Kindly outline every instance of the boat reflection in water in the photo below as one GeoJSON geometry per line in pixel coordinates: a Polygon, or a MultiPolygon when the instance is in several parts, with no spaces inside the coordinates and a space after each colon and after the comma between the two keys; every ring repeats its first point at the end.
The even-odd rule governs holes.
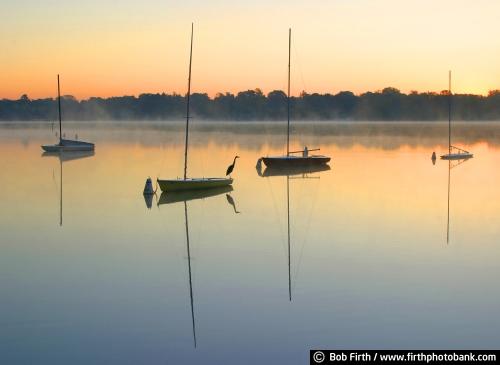
{"type": "Polygon", "coordinates": [[[458,160],[448,159],[448,184],[447,205],[447,229],[446,238],[447,244],[449,244],[450,232],[450,202],[451,180],[451,170],[456,167],[470,160],[470,157],[468,157],[458,160]]]}
{"type": "Polygon", "coordinates": [[[184,202],[208,198],[230,192],[234,189],[231,185],[203,190],[186,190],[167,192],[162,192],[159,200],[157,204],[158,205],[168,204],[180,202],[184,202]]]}
{"type": "Polygon", "coordinates": [[[156,196],[156,194],[143,194],[143,195],[145,202],[147,208],[150,209],[152,208],[153,198],[153,196],[156,196]]]}
{"type": "Polygon", "coordinates": [[[63,222],[63,163],[75,160],[82,159],[94,156],[95,152],[93,151],[85,151],[63,152],[46,152],[42,153],[42,157],[55,157],[59,159],[60,169],[60,180],[59,184],[60,192],[60,202],[59,206],[60,210],[60,216],[59,225],[62,226],[63,222]]]}
{"type": "Polygon", "coordinates": [[[260,159],[257,163],[256,168],[258,175],[262,177],[286,177],[287,216],[287,236],[288,258],[288,281],[289,301],[293,300],[292,299],[291,270],[291,235],[290,228],[291,224],[290,217],[290,179],[319,179],[319,176],[309,176],[309,174],[322,172],[323,171],[327,171],[331,169],[329,165],[309,165],[285,167],[268,167],[262,172],[262,163],[260,159]]]}
{"type": "MultiPolygon", "coordinates": [[[[218,188],[214,188],[205,190],[187,190],[167,192],[162,193],[158,202],[157,201],[157,206],[179,203],[184,203],[185,230],[188,264],[188,278],[189,282],[190,304],[192,324],[193,340],[195,349],[197,345],[195,319],[193,286],[191,262],[191,255],[189,233],[188,205],[188,201],[210,198],[220,195],[225,194],[229,204],[235,208],[234,199],[229,194],[233,189],[231,185],[218,188]]],[[[240,213],[235,210],[235,213],[240,213]]]]}

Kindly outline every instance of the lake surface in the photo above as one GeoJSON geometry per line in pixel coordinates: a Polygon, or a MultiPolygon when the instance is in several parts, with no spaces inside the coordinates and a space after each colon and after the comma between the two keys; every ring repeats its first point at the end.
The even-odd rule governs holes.
{"type": "Polygon", "coordinates": [[[43,155],[40,145],[56,141],[50,124],[1,124],[0,134],[0,364],[161,364],[228,363],[237,356],[237,364],[307,364],[310,348],[389,349],[407,348],[478,349],[497,348],[500,341],[500,221],[500,124],[471,123],[454,125],[454,143],[474,153],[474,158],[450,169],[447,161],[431,162],[431,153],[447,153],[447,124],[438,123],[308,123],[294,124],[291,149],[321,147],[321,153],[333,156],[330,170],[294,176],[260,176],[255,167],[259,157],[285,152],[284,123],[194,123],[191,131],[188,176],[222,176],[236,153],[240,156],[235,169],[233,190],[209,197],[172,202],[158,194],[149,205],[141,193],[147,176],[173,178],[183,175],[183,124],[141,123],[113,124],[64,124],[65,135],[96,142],[95,155],[71,159],[43,155]],[[288,243],[287,204],[290,215],[290,247],[288,243]],[[186,212],[188,217],[189,255],[186,240],[186,212]]]}

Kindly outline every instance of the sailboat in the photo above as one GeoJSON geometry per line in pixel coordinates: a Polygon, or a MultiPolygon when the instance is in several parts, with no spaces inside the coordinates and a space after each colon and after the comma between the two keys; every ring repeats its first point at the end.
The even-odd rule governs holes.
{"type": "Polygon", "coordinates": [[[65,139],[62,138],[62,119],[61,106],[60,83],[60,78],[57,74],[58,98],[58,104],[59,126],[59,143],[52,145],[41,145],[42,149],[47,152],[70,152],[93,151],[96,146],[92,143],[81,141],[65,139]]]}
{"type": "Polygon", "coordinates": [[[449,71],[449,79],[448,102],[448,110],[449,124],[448,122],[449,130],[449,140],[448,153],[440,156],[444,160],[455,160],[468,159],[473,157],[473,154],[468,151],[459,148],[451,144],[451,100],[452,96],[451,91],[451,71],[449,71]]]}
{"type": "Polygon", "coordinates": [[[189,133],[190,107],[191,81],[192,58],[193,42],[193,25],[192,23],[191,32],[190,54],[189,65],[188,84],[185,134],[184,166],[184,175],[182,179],[179,178],[175,179],[157,179],[158,184],[163,192],[185,190],[208,189],[221,187],[231,185],[233,181],[232,177],[198,178],[188,178],[187,175],[188,141],[189,133]]]}
{"type": "Polygon", "coordinates": [[[41,157],[58,157],[60,165],[60,177],[59,186],[60,190],[59,195],[59,225],[62,226],[63,224],[63,163],[74,160],[90,157],[94,155],[94,151],[81,151],[69,154],[65,154],[50,152],[44,152],[41,157]]]}
{"type": "Polygon", "coordinates": [[[294,151],[290,151],[290,77],[291,55],[291,29],[289,29],[288,66],[288,77],[287,100],[287,152],[285,156],[272,156],[262,157],[261,159],[267,167],[280,167],[284,168],[298,166],[307,166],[324,165],[328,163],[331,158],[323,155],[310,155],[309,152],[321,150],[319,148],[313,149],[309,149],[305,146],[303,150],[294,151]]]}

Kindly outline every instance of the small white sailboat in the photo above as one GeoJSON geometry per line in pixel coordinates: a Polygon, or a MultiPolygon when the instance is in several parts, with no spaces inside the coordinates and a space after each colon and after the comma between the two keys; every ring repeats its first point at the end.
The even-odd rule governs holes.
{"type": "Polygon", "coordinates": [[[95,145],[92,143],[81,141],[65,139],[62,138],[62,124],[61,105],[60,86],[60,82],[59,75],[57,75],[58,91],[58,103],[59,125],[59,143],[52,145],[41,145],[42,149],[47,152],[75,152],[94,151],[95,145]]]}
{"type": "Polygon", "coordinates": [[[448,153],[440,156],[441,159],[446,160],[459,160],[472,158],[473,154],[465,150],[452,145],[451,142],[451,100],[452,96],[451,91],[451,71],[449,71],[449,80],[448,101],[448,105],[449,127],[449,140],[448,153]]]}
{"type": "Polygon", "coordinates": [[[290,151],[289,141],[290,139],[290,75],[291,53],[291,29],[289,29],[288,70],[288,79],[287,102],[287,154],[284,156],[270,156],[262,157],[261,159],[268,168],[290,168],[302,166],[315,166],[327,164],[331,159],[330,157],[319,155],[310,155],[309,152],[314,151],[319,151],[319,148],[313,149],[309,149],[305,146],[303,150],[295,151],[290,151]],[[301,155],[294,155],[299,154],[301,155]]]}
{"type": "Polygon", "coordinates": [[[186,121],[185,136],[184,170],[184,177],[175,179],[157,179],[158,184],[163,193],[164,192],[186,190],[207,189],[224,187],[232,184],[233,180],[231,177],[194,178],[188,178],[187,175],[188,140],[189,132],[190,106],[191,71],[192,61],[193,37],[193,25],[192,23],[191,34],[190,56],[189,65],[188,85],[187,100],[186,121]]]}

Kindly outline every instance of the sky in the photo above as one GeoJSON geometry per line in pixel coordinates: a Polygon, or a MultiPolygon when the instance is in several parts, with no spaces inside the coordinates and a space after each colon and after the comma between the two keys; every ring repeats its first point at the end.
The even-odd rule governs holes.
{"type": "Polygon", "coordinates": [[[329,0],[258,0],[248,1],[224,0],[144,1],[76,0],[55,1],[51,0],[1,0],[0,8],[0,98],[18,99],[23,93],[32,98],[54,97],[56,93],[56,74],[61,74],[61,93],[83,99],[92,96],[104,97],[164,92],[184,94],[187,90],[190,26],[194,21],[194,38],[192,92],[205,92],[212,96],[219,92],[236,92],[260,87],[265,93],[277,89],[285,90],[287,76],[288,28],[292,28],[292,94],[297,95],[302,92],[335,93],[346,90],[356,93],[379,90],[391,86],[406,92],[440,91],[447,88],[448,69],[453,71],[453,91],[457,93],[487,94],[489,90],[500,89],[500,28],[498,24],[500,1],[496,0],[329,0]]]}

